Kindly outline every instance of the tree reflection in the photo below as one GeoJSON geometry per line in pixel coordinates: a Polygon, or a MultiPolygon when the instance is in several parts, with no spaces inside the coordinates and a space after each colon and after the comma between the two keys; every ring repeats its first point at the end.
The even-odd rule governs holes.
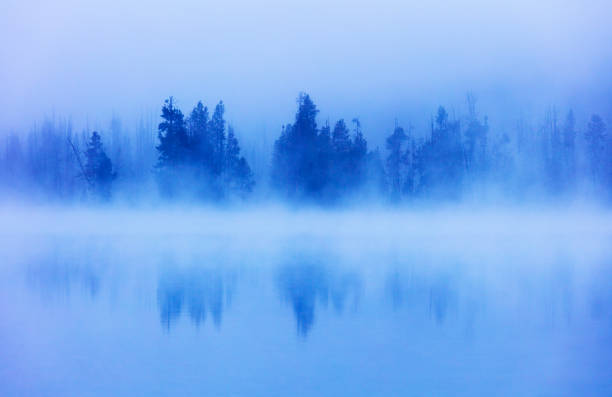
{"type": "Polygon", "coordinates": [[[179,319],[184,308],[193,322],[198,327],[205,322],[208,312],[210,314],[216,327],[220,326],[224,309],[230,302],[234,288],[235,278],[233,274],[209,269],[200,269],[181,272],[175,271],[166,273],[161,276],[158,284],[157,297],[161,323],[165,329],[169,330],[174,323],[179,319]]]}
{"type": "Polygon", "coordinates": [[[318,263],[308,262],[286,264],[280,268],[277,277],[277,281],[282,299],[290,304],[293,310],[296,320],[298,334],[305,337],[313,326],[315,318],[315,312],[317,301],[325,307],[331,299],[332,305],[337,313],[342,313],[349,298],[356,304],[361,292],[361,280],[355,273],[338,273],[318,263]]]}
{"type": "Polygon", "coordinates": [[[75,289],[84,292],[92,298],[96,297],[100,291],[101,278],[99,274],[99,266],[91,262],[90,258],[86,258],[76,261],[69,256],[64,257],[55,253],[42,260],[28,265],[26,274],[26,278],[28,285],[46,297],[59,296],[69,296],[75,289]]]}
{"type": "Polygon", "coordinates": [[[456,285],[449,276],[442,274],[431,274],[433,275],[411,273],[409,277],[406,277],[396,270],[387,277],[385,284],[385,293],[395,311],[404,306],[409,306],[413,308],[426,308],[428,313],[439,324],[444,321],[450,309],[456,305],[457,296],[456,285]]]}

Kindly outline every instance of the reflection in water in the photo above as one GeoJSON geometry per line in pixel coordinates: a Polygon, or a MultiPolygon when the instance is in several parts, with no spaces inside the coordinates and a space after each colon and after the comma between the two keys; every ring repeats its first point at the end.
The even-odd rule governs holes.
{"type": "Polygon", "coordinates": [[[451,309],[456,309],[457,303],[457,282],[453,282],[450,276],[442,274],[430,275],[418,274],[410,273],[410,277],[404,277],[396,270],[387,276],[385,284],[385,293],[391,303],[394,310],[397,310],[404,306],[409,306],[415,308],[426,308],[430,316],[433,317],[438,324],[442,324],[451,309]]]}
{"type": "Polygon", "coordinates": [[[456,299],[456,292],[448,277],[442,277],[435,278],[429,288],[429,313],[434,316],[435,319],[439,324],[443,322],[448,312],[450,307],[454,307],[456,299]]]}
{"type": "Polygon", "coordinates": [[[316,301],[327,307],[329,299],[337,313],[342,313],[348,299],[352,299],[352,303],[356,305],[361,293],[361,280],[356,273],[339,273],[317,263],[306,262],[294,264],[287,264],[279,270],[277,280],[282,299],[288,302],[292,307],[296,318],[298,335],[306,336],[314,323],[316,301]]]}
{"type": "Polygon", "coordinates": [[[231,273],[224,273],[219,270],[203,269],[193,269],[185,272],[174,271],[165,273],[161,276],[158,283],[157,298],[161,322],[165,329],[169,330],[172,324],[179,319],[184,308],[186,309],[193,323],[197,326],[204,323],[208,312],[211,316],[214,324],[218,327],[221,323],[224,307],[230,303],[235,286],[235,275],[231,273]]]}
{"type": "Polygon", "coordinates": [[[96,297],[100,289],[101,279],[97,267],[90,262],[89,258],[85,256],[77,261],[68,257],[63,257],[55,253],[28,265],[26,272],[26,281],[31,288],[41,294],[46,298],[61,296],[67,297],[75,290],[83,292],[92,298],[96,297]]]}

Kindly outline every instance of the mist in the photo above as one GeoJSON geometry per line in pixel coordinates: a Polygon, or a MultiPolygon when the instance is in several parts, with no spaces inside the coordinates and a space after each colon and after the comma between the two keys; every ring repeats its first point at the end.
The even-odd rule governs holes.
{"type": "Polygon", "coordinates": [[[523,112],[541,113],[548,105],[603,114],[609,118],[612,58],[608,47],[612,34],[608,21],[609,5],[606,1],[489,2],[480,0],[416,3],[385,1],[376,3],[343,1],[295,3],[268,1],[256,3],[241,1],[216,2],[180,1],[170,7],[164,2],[90,2],[86,6],[76,1],[9,1],[4,3],[0,26],[2,38],[0,84],[3,88],[1,129],[9,133],[27,130],[32,124],[55,114],[72,119],[76,128],[106,129],[114,114],[132,129],[143,115],[158,114],[161,100],[173,94],[181,107],[191,107],[199,100],[227,103],[228,119],[246,136],[274,135],[294,109],[294,99],[301,90],[310,93],[323,110],[322,120],[359,117],[365,128],[377,137],[392,128],[394,119],[425,129],[438,104],[459,111],[464,107],[465,92],[476,92],[492,121],[508,123],[523,112]]]}
{"type": "Polygon", "coordinates": [[[352,1],[148,1],[4,0],[0,14],[0,388],[1,396],[93,395],[374,396],[568,395],[607,396],[612,395],[612,210],[612,28],[608,1],[352,1]]]}
{"type": "Polygon", "coordinates": [[[194,209],[154,210],[78,209],[2,209],[0,285],[1,336],[0,391],[5,395],[61,393],[103,395],[133,395],[133,390],[163,394],[199,395],[203,393],[249,395],[335,395],[346,392],[357,395],[408,390],[424,395],[432,389],[441,395],[528,394],[534,390],[546,394],[601,396],[610,389],[611,326],[610,213],[584,207],[562,212],[542,208],[480,211],[454,209],[410,212],[382,210],[373,212],[270,209],[244,212],[194,209]]]}

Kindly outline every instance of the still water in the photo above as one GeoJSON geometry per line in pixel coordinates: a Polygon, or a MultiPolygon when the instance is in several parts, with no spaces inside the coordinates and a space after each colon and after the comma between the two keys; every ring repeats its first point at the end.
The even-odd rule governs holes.
{"type": "MultiPolygon", "coordinates": [[[[448,228],[448,222],[388,218],[385,226],[343,218],[326,224],[323,229],[290,227],[301,219],[294,217],[285,224],[251,220],[245,229],[197,232],[194,228],[166,233],[141,232],[52,230],[1,234],[2,262],[0,273],[0,396],[111,396],[158,395],[204,396],[400,396],[465,395],[612,396],[612,235],[606,221],[593,228],[584,224],[577,233],[542,227],[543,219],[525,227],[448,228]]],[[[189,219],[193,222],[207,222],[204,216],[189,219]]]]}

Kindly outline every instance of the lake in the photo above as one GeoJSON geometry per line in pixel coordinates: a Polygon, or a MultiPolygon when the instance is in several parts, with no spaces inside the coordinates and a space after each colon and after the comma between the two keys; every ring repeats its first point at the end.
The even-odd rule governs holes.
{"type": "Polygon", "coordinates": [[[214,396],[464,396],[471,395],[612,396],[612,215],[605,210],[505,210],[339,211],[270,209],[258,210],[152,210],[18,209],[1,209],[3,222],[0,233],[0,396],[118,396],[149,395],[214,396]]]}

